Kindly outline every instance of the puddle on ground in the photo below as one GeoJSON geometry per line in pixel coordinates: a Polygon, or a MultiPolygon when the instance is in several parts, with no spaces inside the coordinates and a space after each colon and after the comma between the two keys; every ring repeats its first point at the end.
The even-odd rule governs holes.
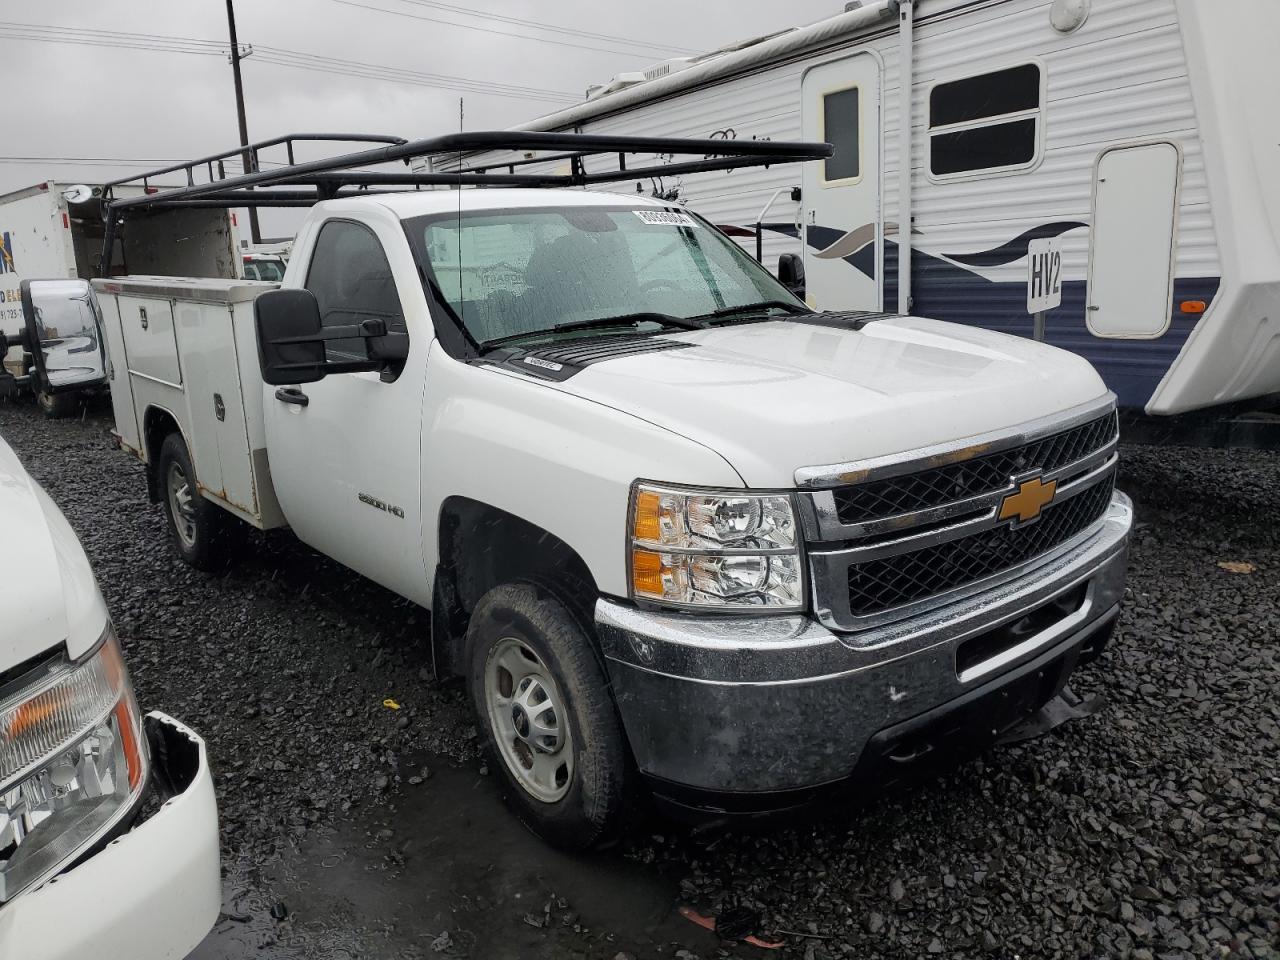
{"type": "Polygon", "coordinates": [[[512,958],[612,957],[622,949],[643,957],[655,955],[660,944],[678,943],[696,952],[712,952],[718,941],[676,914],[677,886],[652,868],[612,855],[577,857],[559,853],[529,833],[502,805],[495,783],[472,767],[457,767],[437,759],[425,783],[405,786],[395,805],[372,810],[370,821],[348,821],[316,831],[274,863],[227,865],[222,916],[192,960],[230,960],[243,957],[319,960],[352,960],[356,958],[473,957],[497,960],[512,958]]]}

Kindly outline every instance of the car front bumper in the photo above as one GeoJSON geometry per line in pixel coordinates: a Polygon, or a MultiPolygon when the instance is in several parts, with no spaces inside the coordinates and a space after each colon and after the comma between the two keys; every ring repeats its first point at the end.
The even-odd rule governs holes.
{"type": "Polygon", "coordinates": [[[169,960],[186,956],[211,929],[221,905],[218,828],[214,790],[203,741],[182,724],[162,714],[153,712],[145,720],[151,751],[153,785],[170,797],[150,816],[53,879],[0,908],[0,957],[34,960],[169,960]]]}
{"type": "Polygon", "coordinates": [[[1096,657],[1111,634],[1124,590],[1133,505],[1123,493],[1115,493],[1102,527],[1082,542],[1017,578],[912,618],[857,633],[836,634],[809,617],[718,617],[648,611],[601,599],[594,615],[616,702],[637,764],[659,796],[683,806],[717,810],[777,809],[803,802],[818,788],[852,780],[874,789],[993,738],[1032,714],[1060,693],[1076,664],[1096,657]]]}

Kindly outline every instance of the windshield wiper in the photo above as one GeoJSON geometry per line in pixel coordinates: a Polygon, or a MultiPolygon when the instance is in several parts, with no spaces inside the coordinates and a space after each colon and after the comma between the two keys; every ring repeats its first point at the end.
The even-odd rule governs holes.
{"type": "Polygon", "coordinates": [[[697,319],[680,317],[657,312],[643,311],[634,313],[557,324],[552,328],[553,332],[563,332],[620,326],[635,326],[642,322],[648,321],[667,326],[690,330],[704,329],[705,324],[697,319]]]}
{"type": "Polygon", "coordinates": [[[693,318],[699,320],[709,320],[761,312],[773,308],[784,310],[792,314],[808,314],[812,311],[795,303],[778,300],[767,300],[757,302],[721,308],[710,313],[693,318]]]}
{"type": "Polygon", "coordinates": [[[644,321],[654,322],[665,326],[691,330],[702,329],[706,326],[702,321],[654,312],[643,311],[629,314],[561,323],[546,329],[513,334],[481,341],[478,345],[479,351],[484,352],[496,347],[531,338],[551,336],[556,333],[627,326],[635,326],[644,321]]]}

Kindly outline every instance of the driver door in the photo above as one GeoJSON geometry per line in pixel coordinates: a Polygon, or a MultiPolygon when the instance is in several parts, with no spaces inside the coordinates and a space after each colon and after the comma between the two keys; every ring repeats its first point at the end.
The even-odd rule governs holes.
{"type": "MultiPolygon", "coordinates": [[[[373,317],[385,319],[389,330],[412,334],[408,358],[396,376],[374,372],[331,374],[320,381],[297,386],[263,388],[269,463],[274,487],[290,526],[303,542],[388,588],[423,604],[430,601],[421,541],[421,411],[430,327],[422,290],[403,289],[394,278],[417,276],[398,221],[363,214],[326,220],[308,237],[310,249],[298,251],[307,265],[303,285],[316,296],[324,326],[345,326],[373,317]],[[419,321],[410,331],[409,314],[419,321]]],[[[363,340],[328,342],[328,359],[367,359],[363,340]]]]}

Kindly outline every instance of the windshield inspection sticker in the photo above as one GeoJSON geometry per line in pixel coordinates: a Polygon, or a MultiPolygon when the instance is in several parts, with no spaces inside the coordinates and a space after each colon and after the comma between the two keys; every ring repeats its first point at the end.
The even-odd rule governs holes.
{"type": "Polygon", "coordinates": [[[696,221],[686,213],[660,210],[634,210],[635,215],[643,222],[650,225],[660,225],[692,227],[696,225],[696,221]]]}

